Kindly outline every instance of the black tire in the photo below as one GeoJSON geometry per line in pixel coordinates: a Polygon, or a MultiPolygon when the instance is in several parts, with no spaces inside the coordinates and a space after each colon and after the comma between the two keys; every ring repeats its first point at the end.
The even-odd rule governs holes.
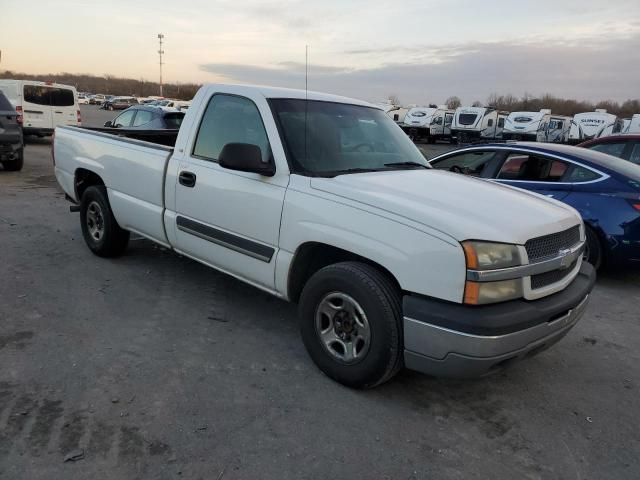
{"type": "Polygon", "coordinates": [[[3,166],[6,171],[21,171],[23,167],[24,163],[24,147],[22,147],[18,150],[16,159],[10,161],[6,161],[2,163],[3,166]]]}
{"type": "Polygon", "coordinates": [[[83,236],[87,245],[94,254],[103,257],[115,257],[124,253],[128,244],[130,233],[119,226],[111,210],[105,186],[91,186],[86,189],[82,196],[80,208],[80,217],[83,236]]]}
{"type": "MultiPolygon", "coordinates": [[[[354,388],[371,388],[390,380],[403,366],[403,340],[401,294],[391,280],[374,267],[358,262],[342,262],[322,268],[311,277],[305,286],[300,297],[299,312],[302,339],[309,354],[318,367],[328,376],[341,384],[354,388]],[[363,310],[370,334],[368,347],[361,358],[352,363],[342,362],[329,352],[321,338],[317,328],[316,315],[324,299],[335,294],[344,294],[356,301],[363,310]]],[[[331,332],[336,326],[333,318],[331,332]]]]}
{"type": "Polygon", "coordinates": [[[592,265],[597,270],[603,266],[603,261],[604,257],[602,244],[596,232],[590,227],[585,225],[586,241],[584,259],[592,265]]]}

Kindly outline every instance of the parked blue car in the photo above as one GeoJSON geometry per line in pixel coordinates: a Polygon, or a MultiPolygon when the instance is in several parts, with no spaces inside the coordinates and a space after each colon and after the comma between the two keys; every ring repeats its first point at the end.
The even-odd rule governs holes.
{"type": "Polygon", "coordinates": [[[600,152],[564,145],[523,142],[477,145],[455,150],[436,157],[430,161],[432,167],[486,179],[532,191],[567,203],[581,214],[585,222],[587,242],[585,258],[597,268],[603,265],[640,265],[640,166],[600,152]]]}

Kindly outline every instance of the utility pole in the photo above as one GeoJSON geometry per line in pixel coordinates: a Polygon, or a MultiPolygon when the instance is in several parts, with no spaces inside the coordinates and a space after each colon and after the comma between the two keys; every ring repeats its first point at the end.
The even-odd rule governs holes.
{"type": "Polygon", "coordinates": [[[163,46],[163,42],[164,36],[161,32],[157,36],[159,40],[159,48],[158,52],[159,56],[159,64],[160,80],[159,84],[160,88],[160,95],[162,98],[163,94],[162,68],[163,64],[162,57],[164,53],[163,46]]]}

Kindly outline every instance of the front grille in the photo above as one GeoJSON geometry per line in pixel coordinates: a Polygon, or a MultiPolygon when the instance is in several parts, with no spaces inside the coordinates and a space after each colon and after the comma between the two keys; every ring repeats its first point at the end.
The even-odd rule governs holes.
{"type": "Polygon", "coordinates": [[[568,269],[560,270],[554,270],[540,274],[531,276],[531,289],[534,290],[548,286],[561,281],[567,277],[574,269],[577,265],[578,259],[576,259],[568,269]]]}
{"type": "Polygon", "coordinates": [[[527,252],[530,264],[541,260],[557,256],[560,251],[566,249],[573,247],[580,242],[580,226],[576,226],[564,231],[528,240],[525,244],[525,248],[527,252]]]}

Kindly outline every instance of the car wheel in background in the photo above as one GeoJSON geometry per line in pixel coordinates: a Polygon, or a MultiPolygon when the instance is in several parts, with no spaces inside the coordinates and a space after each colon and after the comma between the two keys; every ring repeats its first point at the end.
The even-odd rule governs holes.
{"type": "Polygon", "coordinates": [[[6,161],[2,162],[4,169],[8,171],[18,171],[22,170],[24,163],[24,147],[22,147],[17,151],[15,160],[6,161]]]}
{"type": "Polygon", "coordinates": [[[401,296],[399,289],[388,277],[372,266],[357,262],[343,262],[324,267],[313,275],[306,284],[301,295],[299,307],[302,339],[311,358],[326,375],[340,383],[353,388],[372,388],[392,378],[402,366],[403,352],[401,296]]]}
{"type": "Polygon", "coordinates": [[[585,225],[586,241],[585,245],[584,260],[593,265],[597,271],[602,266],[603,260],[603,250],[601,242],[596,232],[589,226],[585,225]]]}

